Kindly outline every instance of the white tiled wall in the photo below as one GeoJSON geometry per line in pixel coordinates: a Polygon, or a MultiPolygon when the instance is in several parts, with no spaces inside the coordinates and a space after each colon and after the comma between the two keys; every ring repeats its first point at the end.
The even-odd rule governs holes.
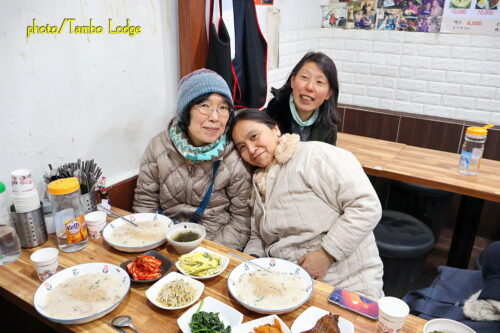
{"type": "Polygon", "coordinates": [[[268,86],[281,87],[293,67],[307,51],[323,51],[335,61],[339,74],[340,92],[339,103],[366,106],[403,112],[500,125],[500,37],[408,32],[347,30],[341,29],[324,29],[319,28],[296,31],[280,31],[280,60],[278,69],[270,71],[268,75],[268,86]]]}

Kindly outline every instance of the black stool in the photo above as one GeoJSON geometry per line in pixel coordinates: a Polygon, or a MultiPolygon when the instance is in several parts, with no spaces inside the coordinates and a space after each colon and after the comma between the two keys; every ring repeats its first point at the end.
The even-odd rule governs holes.
{"type": "Polygon", "coordinates": [[[383,278],[384,284],[383,291],[388,296],[393,296],[401,298],[410,290],[413,283],[421,274],[427,254],[432,248],[434,244],[434,237],[432,231],[421,221],[407,214],[395,211],[388,210],[384,210],[380,221],[374,230],[374,233],[381,258],[384,264],[384,274],[383,278]]]}
{"type": "Polygon", "coordinates": [[[437,189],[409,183],[392,180],[390,186],[389,201],[388,199],[387,209],[403,212],[415,217],[423,222],[432,230],[435,240],[438,240],[440,232],[443,226],[449,218],[451,205],[452,193],[437,189]]]}

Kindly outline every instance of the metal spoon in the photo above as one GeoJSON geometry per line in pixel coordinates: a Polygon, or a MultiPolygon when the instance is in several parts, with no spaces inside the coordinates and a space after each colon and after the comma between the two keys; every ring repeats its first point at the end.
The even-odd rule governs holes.
{"type": "Polygon", "coordinates": [[[111,324],[116,327],[128,327],[135,331],[136,333],[140,333],[140,331],[136,328],[135,327],[132,322],[132,318],[129,316],[118,316],[111,321],[111,324]]]}

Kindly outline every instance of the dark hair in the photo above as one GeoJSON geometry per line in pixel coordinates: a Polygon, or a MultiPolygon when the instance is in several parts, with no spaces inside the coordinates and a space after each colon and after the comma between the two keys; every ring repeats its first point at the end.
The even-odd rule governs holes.
{"type": "Polygon", "coordinates": [[[286,98],[292,93],[291,80],[307,62],[314,62],[324,73],[332,90],[332,94],[319,108],[319,115],[317,121],[328,127],[334,127],[340,120],[337,110],[338,97],[339,93],[339,87],[337,71],[335,64],[332,59],[322,52],[308,52],[303,57],[296,65],[293,69],[286,82],[281,88],[277,89],[273,87],[270,92],[279,100],[286,98]]]}
{"type": "MultiPolygon", "coordinates": [[[[196,98],[189,102],[184,109],[180,118],[179,121],[180,128],[187,134],[187,128],[189,127],[191,118],[190,111],[192,107],[203,102],[209,98],[213,93],[207,93],[196,98]]],[[[234,111],[233,113],[234,107],[232,101],[225,96],[218,93],[215,93],[223,97],[225,103],[229,106],[230,112],[229,118],[226,127],[231,122],[234,116],[234,111]]]]}
{"type": "Polygon", "coordinates": [[[236,124],[240,121],[247,120],[251,120],[265,125],[272,129],[273,128],[278,125],[276,121],[266,112],[261,110],[248,108],[249,109],[242,109],[238,111],[232,121],[228,131],[228,135],[232,137],[232,133],[236,124]]]}

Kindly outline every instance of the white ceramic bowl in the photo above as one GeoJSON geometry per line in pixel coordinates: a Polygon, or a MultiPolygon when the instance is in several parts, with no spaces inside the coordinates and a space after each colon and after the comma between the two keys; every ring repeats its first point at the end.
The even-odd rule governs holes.
{"type": "Polygon", "coordinates": [[[47,319],[57,323],[68,324],[80,324],[89,322],[104,316],[116,308],[128,292],[130,288],[130,279],[128,273],[121,268],[112,264],[106,263],[86,263],[67,268],[55,274],[42,283],[36,291],[34,297],[34,306],[38,313],[47,319]],[[116,302],[106,309],[100,312],[81,318],[62,319],[51,317],[44,312],[43,307],[50,291],[51,291],[60,284],[77,275],[89,274],[90,273],[100,273],[109,274],[118,277],[122,284],[124,292],[116,302]]]}
{"type": "Polygon", "coordinates": [[[229,258],[228,257],[216,252],[200,246],[189,252],[190,253],[201,252],[205,252],[216,255],[220,257],[221,257],[221,263],[219,271],[216,273],[212,275],[206,276],[197,276],[191,275],[185,272],[182,268],[179,261],[178,260],[175,264],[178,270],[183,274],[187,276],[191,277],[195,279],[202,280],[212,278],[221,274],[227,267],[229,262],[229,258]]]}
{"type": "MultiPolygon", "coordinates": [[[[231,326],[233,333],[235,327],[241,323],[243,319],[243,314],[236,310],[230,306],[214,298],[210,297],[206,297],[203,301],[202,306],[199,311],[219,313],[219,319],[223,322],[226,327],[231,326]]],[[[198,311],[201,301],[193,306],[178,318],[177,321],[179,327],[183,333],[192,333],[189,324],[191,321],[193,314],[198,311]]]]}
{"type": "MultiPolygon", "coordinates": [[[[103,230],[102,235],[105,241],[111,246],[118,250],[125,252],[144,252],[156,248],[166,242],[165,238],[161,240],[147,244],[139,246],[127,246],[120,244],[113,243],[110,238],[114,230],[121,225],[130,223],[120,218],[107,224],[103,230]]],[[[125,216],[127,218],[133,221],[146,221],[157,220],[165,224],[169,228],[173,225],[173,221],[168,217],[163,215],[152,213],[138,213],[125,216]]]]}
{"type": "Polygon", "coordinates": [[[196,223],[187,222],[183,222],[174,225],[169,228],[166,233],[166,237],[168,241],[175,249],[177,253],[181,254],[185,254],[191,251],[200,245],[206,235],[206,231],[204,227],[196,223]],[[200,236],[199,238],[193,241],[185,242],[181,242],[173,240],[179,233],[184,231],[190,231],[198,233],[200,236]]]}
{"type": "Polygon", "coordinates": [[[256,327],[264,325],[269,324],[273,325],[276,318],[280,324],[283,333],[289,333],[291,332],[287,325],[276,315],[270,315],[265,317],[264,317],[243,323],[235,327],[231,332],[234,333],[244,333],[253,332],[256,327]]]}
{"type": "Polygon", "coordinates": [[[430,333],[434,331],[438,331],[458,333],[475,333],[475,331],[469,327],[464,324],[454,320],[443,318],[436,318],[438,319],[433,319],[427,322],[424,327],[423,332],[426,333],[430,333]]]}
{"type": "Polygon", "coordinates": [[[151,287],[146,290],[146,295],[149,301],[158,307],[163,309],[170,310],[175,310],[182,309],[188,307],[198,300],[203,292],[204,288],[204,284],[196,280],[189,277],[176,272],[171,272],[155,283],[151,287]],[[159,293],[165,284],[166,285],[169,281],[179,280],[179,279],[183,280],[191,285],[195,289],[195,293],[194,297],[192,301],[182,306],[176,307],[168,307],[157,301],[156,299],[159,293]]]}
{"type": "Polygon", "coordinates": [[[264,268],[274,271],[283,272],[280,274],[286,274],[299,276],[304,282],[304,297],[291,306],[286,308],[268,308],[256,307],[246,303],[238,297],[237,291],[239,287],[239,281],[241,276],[246,273],[250,273],[259,270],[257,266],[244,262],[234,268],[231,272],[228,278],[227,284],[229,292],[233,298],[246,308],[252,311],[263,314],[279,314],[289,312],[299,307],[307,301],[312,296],[314,289],[314,284],[312,279],[308,272],[301,267],[289,261],[277,258],[258,258],[256,259],[252,259],[251,261],[264,268]]]}

